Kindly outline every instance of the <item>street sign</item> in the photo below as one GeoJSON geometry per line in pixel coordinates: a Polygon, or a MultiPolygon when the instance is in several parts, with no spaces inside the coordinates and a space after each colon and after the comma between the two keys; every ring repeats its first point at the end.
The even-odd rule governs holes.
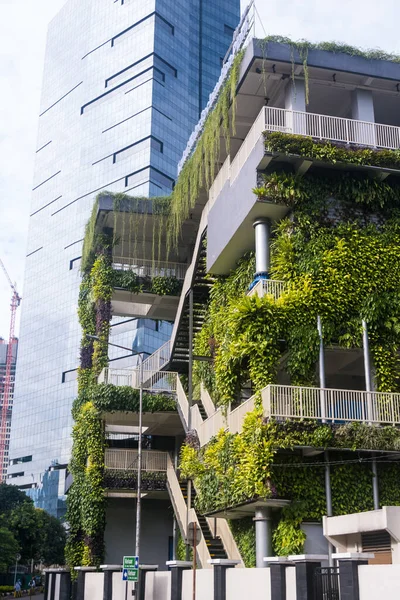
{"type": "Polygon", "coordinates": [[[123,556],[123,566],[122,577],[123,581],[130,581],[137,582],[139,577],[139,556],[123,556]]]}
{"type": "Polygon", "coordinates": [[[199,526],[196,522],[190,522],[188,526],[188,531],[187,542],[190,546],[195,547],[200,543],[201,538],[201,534],[199,526]]]}
{"type": "Polygon", "coordinates": [[[123,569],[122,573],[123,577],[122,576],[123,581],[127,581],[138,582],[139,576],[139,569],[134,568],[130,568],[128,569],[123,569]]]}

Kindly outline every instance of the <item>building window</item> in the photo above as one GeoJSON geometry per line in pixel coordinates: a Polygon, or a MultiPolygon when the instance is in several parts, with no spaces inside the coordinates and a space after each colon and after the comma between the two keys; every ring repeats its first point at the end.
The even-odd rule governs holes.
{"type": "Polygon", "coordinates": [[[73,370],[69,370],[62,373],[62,383],[65,383],[78,380],[77,379],[77,369],[71,369],[73,370]]]}
{"type": "Polygon", "coordinates": [[[82,256],[80,256],[75,258],[71,260],[70,261],[69,266],[69,270],[72,270],[78,268],[80,263],[77,261],[80,261],[81,257],[82,256]]]}
{"type": "Polygon", "coordinates": [[[18,473],[13,473],[8,475],[8,478],[13,478],[20,477],[24,476],[24,472],[16,472],[18,473]]]}
{"type": "Polygon", "coordinates": [[[24,463],[31,462],[32,460],[32,455],[28,455],[30,456],[26,456],[13,459],[10,460],[10,465],[14,465],[24,463]]]}

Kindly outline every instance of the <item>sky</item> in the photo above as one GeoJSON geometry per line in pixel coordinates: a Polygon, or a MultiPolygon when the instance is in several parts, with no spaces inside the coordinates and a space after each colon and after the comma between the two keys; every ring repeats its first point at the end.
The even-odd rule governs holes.
{"type": "MultiPolygon", "coordinates": [[[[42,75],[47,25],[67,0],[0,0],[0,237],[0,256],[23,298],[23,284],[24,258],[26,253],[28,220],[32,182],[42,75]]],[[[256,34],[262,36],[271,34],[284,35],[296,40],[305,38],[311,41],[339,41],[366,48],[378,47],[384,50],[400,53],[400,38],[398,34],[398,23],[400,19],[400,6],[398,0],[359,0],[256,0],[258,15],[256,34]]],[[[8,338],[11,291],[3,274],[0,270],[0,337],[8,338]]],[[[242,0],[243,8],[247,4],[247,0],[242,0]]]]}

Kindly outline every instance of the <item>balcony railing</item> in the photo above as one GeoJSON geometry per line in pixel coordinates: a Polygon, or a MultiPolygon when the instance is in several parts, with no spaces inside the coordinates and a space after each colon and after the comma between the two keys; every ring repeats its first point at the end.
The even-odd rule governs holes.
{"type": "MultiPolygon", "coordinates": [[[[138,451],[133,449],[106,449],[105,454],[105,469],[122,470],[137,470],[138,466],[138,451]]],[[[167,468],[167,459],[168,453],[166,452],[150,450],[142,450],[142,469],[145,471],[159,471],[166,472],[167,468]]]]}
{"type": "Polygon", "coordinates": [[[272,280],[268,279],[258,281],[256,285],[247,293],[247,296],[252,296],[257,295],[261,298],[267,295],[272,295],[276,301],[280,297],[282,293],[286,288],[286,282],[277,280],[272,280]]]}
{"type": "MultiPolygon", "coordinates": [[[[177,373],[166,371],[155,371],[143,370],[142,377],[143,375],[142,383],[144,391],[161,392],[165,392],[176,393],[177,387],[177,373]]],[[[117,386],[128,386],[136,389],[140,389],[140,368],[122,369],[115,369],[108,367],[103,369],[98,378],[98,383],[111,384],[117,386]]]]}
{"type": "Polygon", "coordinates": [[[385,424],[400,425],[400,393],[388,393],[333,389],[326,389],[291,386],[268,385],[262,392],[263,404],[266,416],[284,419],[314,419],[329,422],[364,422],[374,424],[385,424]]]}
{"type": "Polygon", "coordinates": [[[270,107],[264,107],[265,115],[265,129],[272,131],[279,131],[287,133],[293,133],[331,141],[390,149],[400,149],[400,127],[319,114],[297,111],[291,111],[283,109],[270,107]]]}
{"type": "Polygon", "coordinates": [[[188,265],[184,263],[157,261],[127,257],[113,256],[113,268],[117,270],[131,271],[140,277],[148,277],[153,278],[157,276],[166,277],[175,277],[181,281],[184,279],[188,265]]]}

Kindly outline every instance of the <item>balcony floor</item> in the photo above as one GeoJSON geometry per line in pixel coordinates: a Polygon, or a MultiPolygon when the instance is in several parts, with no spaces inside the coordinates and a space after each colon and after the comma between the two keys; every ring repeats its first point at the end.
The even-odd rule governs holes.
{"type": "Polygon", "coordinates": [[[113,316],[147,318],[152,319],[171,321],[175,319],[179,301],[179,296],[164,296],[148,293],[135,294],[125,290],[119,289],[114,289],[111,301],[112,305],[112,312],[113,316]]]}

